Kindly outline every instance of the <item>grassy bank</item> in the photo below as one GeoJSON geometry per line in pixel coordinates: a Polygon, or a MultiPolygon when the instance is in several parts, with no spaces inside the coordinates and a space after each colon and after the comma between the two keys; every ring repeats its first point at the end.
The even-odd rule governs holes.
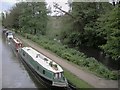
{"type": "Polygon", "coordinates": [[[74,75],[70,72],[64,69],[64,74],[68,81],[69,79],[70,83],[73,83],[71,84],[78,88],[92,88],[94,87],[90,85],[84,81],[80,79],[74,75]]]}

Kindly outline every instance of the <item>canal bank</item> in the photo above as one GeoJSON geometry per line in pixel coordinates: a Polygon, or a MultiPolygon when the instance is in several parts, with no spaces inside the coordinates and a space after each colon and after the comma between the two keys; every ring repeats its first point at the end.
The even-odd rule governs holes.
{"type": "Polygon", "coordinates": [[[34,42],[31,42],[33,41],[27,39],[20,36],[18,36],[23,42],[30,46],[34,48],[45,55],[50,58],[56,62],[64,68],[69,71],[76,76],[81,80],[81,79],[83,80],[89,84],[96,88],[118,88],[118,82],[113,80],[108,80],[101,78],[98,77],[79,68],[79,67],[74,64],[67,61],[57,56],[55,56],[57,55],[49,51],[44,49],[34,42]]]}

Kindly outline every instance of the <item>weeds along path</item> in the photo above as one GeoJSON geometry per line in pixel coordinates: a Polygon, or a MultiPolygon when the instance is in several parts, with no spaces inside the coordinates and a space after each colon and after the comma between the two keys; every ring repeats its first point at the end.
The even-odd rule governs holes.
{"type": "Polygon", "coordinates": [[[118,81],[116,80],[106,80],[102,78],[100,78],[96,76],[95,75],[81,69],[76,65],[67,61],[68,60],[65,60],[59,57],[53,53],[49,51],[44,49],[41,47],[36,43],[30,40],[24,38],[20,36],[16,36],[21,39],[21,41],[25,42],[26,44],[32,47],[40,52],[53,60],[64,68],[69,71],[75,75],[79,78],[83,80],[89,84],[96,88],[118,88],[118,81]]]}

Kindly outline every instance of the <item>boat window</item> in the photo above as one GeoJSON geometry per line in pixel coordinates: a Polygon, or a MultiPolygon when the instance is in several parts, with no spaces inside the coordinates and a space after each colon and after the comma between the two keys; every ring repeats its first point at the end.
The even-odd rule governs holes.
{"type": "Polygon", "coordinates": [[[39,70],[39,66],[37,66],[37,70],[39,70]]]}
{"type": "Polygon", "coordinates": [[[58,79],[62,77],[62,73],[56,73],[55,75],[55,79],[56,78],[58,79]]]}
{"type": "Polygon", "coordinates": [[[22,46],[20,42],[18,45],[18,47],[21,47],[22,46]]]}
{"type": "Polygon", "coordinates": [[[25,53],[23,51],[23,55],[25,58],[25,53]]]}
{"type": "Polygon", "coordinates": [[[62,73],[59,73],[59,78],[63,77],[62,76],[62,73]]]}
{"type": "Polygon", "coordinates": [[[55,78],[58,78],[57,74],[55,74],[55,78]]]}
{"type": "Polygon", "coordinates": [[[14,35],[12,33],[8,33],[8,35],[14,35]]]}
{"type": "Polygon", "coordinates": [[[45,74],[45,70],[43,70],[43,74],[45,74]]]}
{"type": "Polygon", "coordinates": [[[22,43],[20,43],[20,47],[22,47],[22,43]]]}
{"type": "Polygon", "coordinates": [[[18,48],[18,44],[16,42],[16,48],[18,48]]]}
{"type": "Polygon", "coordinates": [[[56,73],[55,75],[55,79],[56,77],[58,80],[59,76],[59,73],[56,73]]]}

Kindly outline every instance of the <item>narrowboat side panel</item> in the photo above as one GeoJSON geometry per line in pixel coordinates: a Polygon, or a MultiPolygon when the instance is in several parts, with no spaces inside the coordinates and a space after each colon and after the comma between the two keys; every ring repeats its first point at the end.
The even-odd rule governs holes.
{"type": "Polygon", "coordinates": [[[18,55],[21,60],[21,61],[25,66],[25,67],[29,68],[29,69],[31,72],[32,73],[36,76],[34,77],[38,79],[36,80],[40,80],[40,82],[41,82],[49,87],[53,86],[52,85],[52,81],[48,80],[37,73],[33,68],[34,67],[32,67],[24,60],[20,54],[18,54],[18,55]]]}
{"type": "Polygon", "coordinates": [[[21,49],[22,50],[20,54],[21,54],[22,57],[25,61],[27,63],[39,74],[43,77],[47,79],[52,81],[53,79],[53,74],[54,76],[53,72],[48,71],[48,70],[43,67],[37,62],[33,60],[31,56],[30,56],[21,49]]]}

